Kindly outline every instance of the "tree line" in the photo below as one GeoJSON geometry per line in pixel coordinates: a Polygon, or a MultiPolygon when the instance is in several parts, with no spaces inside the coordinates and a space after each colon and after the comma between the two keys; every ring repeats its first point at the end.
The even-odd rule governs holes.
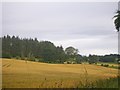
{"type": "Polygon", "coordinates": [[[118,54],[113,54],[101,56],[95,55],[83,56],[77,53],[79,52],[78,49],[77,49],[73,47],[72,46],[68,47],[64,50],[62,46],[55,46],[52,42],[48,41],[38,41],[37,38],[31,39],[33,38],[20,38],[17,36],[11,36],[7,35],[7,36],[0,37],[1,40],[2,38],[2,58],[13,58],[27,60],[42,62],[53,63],[76,63],[89,62],[90,64],[100,62],[98,61],[105,62],[117,62],[118,60],[118,54]]]}

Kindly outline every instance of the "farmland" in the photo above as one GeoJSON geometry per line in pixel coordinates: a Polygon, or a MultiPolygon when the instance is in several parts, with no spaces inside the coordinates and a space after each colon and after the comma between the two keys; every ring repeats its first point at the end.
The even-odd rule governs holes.
{"type": "Polygon", "coordinates": [[[72,88],[81,87],[98,80],[103,80],[109,78],[116,77],[118,74],[118,70],[113,68],[109,68],[95,65],[87,64],[52,64],[36,62],[26,61],[22,60],[10,59],[3,59],[2,62],[2,77],[3,81],[2,82],[3,88],[72,88]]]}

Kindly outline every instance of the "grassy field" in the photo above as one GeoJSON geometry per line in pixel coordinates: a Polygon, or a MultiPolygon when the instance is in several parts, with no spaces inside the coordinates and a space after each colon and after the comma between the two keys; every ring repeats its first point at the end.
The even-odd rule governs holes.
{"type": "Polygon", "coordinates": [[[22,60],[8,59],[3,59],[2,62],[2,73],[3,83],[2,81],[3,88],[70,88],[83,87],[89,85],[89,84],[99,80],[102,80],[110,78],[117,77],[118,73],[118,70],[113,68],[108,68],[100,66],[95,65],[83,64],[52,64],[33,62],[27,61],[27,62],[22,60]]]}

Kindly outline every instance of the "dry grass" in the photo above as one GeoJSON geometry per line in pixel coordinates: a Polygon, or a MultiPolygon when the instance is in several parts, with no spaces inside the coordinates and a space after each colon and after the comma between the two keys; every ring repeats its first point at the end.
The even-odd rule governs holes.
{"type": "Polygon", "coordinates": [[[3,59],[2,62],[2,66],[3,84],[3,88],[76,88],[79,84],[79,86],[81,85],[82,86],[90,82],[92,82],[100,79],[104,79],[112,77],[116,77],[118,73],[118,70],[116,69],[103,67],[101,66],[85,64],[52,64],[33,62],[27,61],[27,62],[22,60],[8,59],[3,59]]]}

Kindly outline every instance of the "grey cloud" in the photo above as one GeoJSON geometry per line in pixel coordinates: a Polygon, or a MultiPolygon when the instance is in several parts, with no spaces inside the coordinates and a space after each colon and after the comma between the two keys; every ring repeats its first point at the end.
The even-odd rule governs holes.
{"type": "Polygon", "coordinates": [[[2,11],[3,15],[3,35],[9,34],[12,35],[16,35],[22,37],[32,37],[32,38],[36,37],[40,40],[49,40],[54,42],[56,46],[62,44],[64,48],[65,47],[72,45],[76,47],[82,51],[83,50],[85,54],[91,53],[92,50],[97,50],[99,51],[95,53],[97,54],[102,53],[101,51],[101,50],[105,50],[105,52],[103,52],[103,55],[106,51],[108,53],[107,47],[111,49],[110,53],[114,53],[117,52],[116,45],[115,46],[117,33],[115,35],[112,17],[117,9],[117,3],[111,2],[104,2],[102,3],[92,2],[82,3],[84,2],[74,3],[61,3],[63,2],[55,3],[54,2],[48,3],[33,3],[35,2],[29,3],[24,3],[26,2],[18,3],[14,3],[16,2],[11,3],[7,2],[9,3],[3,3],[3,7],[2,11]]]}

